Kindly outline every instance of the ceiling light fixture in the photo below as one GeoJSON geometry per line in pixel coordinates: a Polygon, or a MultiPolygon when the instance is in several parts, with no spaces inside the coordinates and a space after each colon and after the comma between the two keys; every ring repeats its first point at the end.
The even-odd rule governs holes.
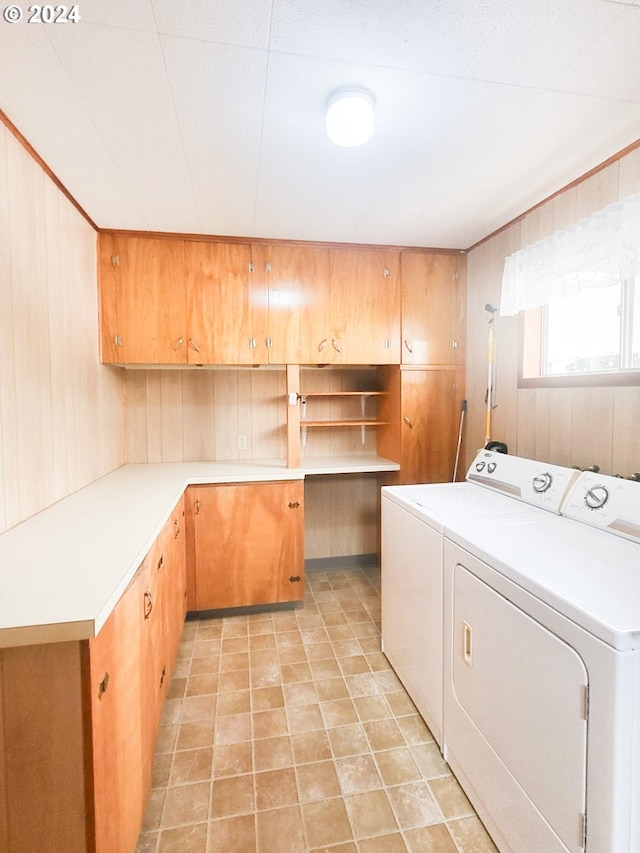
{"type": "Polygon", "coordinates": [[[326,122],[326,131],[329,139],[337,145],[345,147],[353,147],[364,144],[372,135],[374,127],[374,99],[370,93],[362,89],[349,89],[336,92],[329,98],[327,105],[326,122]]]}

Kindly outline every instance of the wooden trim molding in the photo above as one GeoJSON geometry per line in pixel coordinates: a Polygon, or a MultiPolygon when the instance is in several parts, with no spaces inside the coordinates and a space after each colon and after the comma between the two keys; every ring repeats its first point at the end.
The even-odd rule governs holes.
{"type": "Polygon", "coordinates": [[[5,113],[0,108],[0,120],[34,160],[43,170],[61,192],[87,221],[97,233],[99,230],[97,225],[55,174],[29,142],[11,121],[5,113]]]}

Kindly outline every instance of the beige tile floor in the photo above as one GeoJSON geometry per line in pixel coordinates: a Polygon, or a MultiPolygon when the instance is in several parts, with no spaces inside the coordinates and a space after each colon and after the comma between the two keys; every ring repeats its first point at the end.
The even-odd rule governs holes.
{"type": "Polygon", "coordinates": [[[136,853],[298,853],[306,850],[339,853],[495,853],[496,849],[439,752],[439,748],[380,650],[380,597],[379,568],[353,568],[308,572],[303,609],[186,622],[177,665],[164,712],[155,760],[153,791],[136,853]]]}

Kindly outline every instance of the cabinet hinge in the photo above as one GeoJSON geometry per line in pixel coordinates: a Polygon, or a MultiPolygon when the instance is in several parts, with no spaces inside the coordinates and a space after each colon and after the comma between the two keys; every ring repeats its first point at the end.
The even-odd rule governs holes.
{"type": "Polygon", "coordinates": [[[383,271],[383,274],[385,278],[389,278],[391,273],[390,269],[385,267],[383,271]]]}
{"type": "Polygon", "coordinates": [[[120,256],[117,254],[113,254],[111,258],[112,265],[115,266],[119,266],[120,264],[120,256]]]}
{"type": "Polygon", "coordinates": [[[298,582],[300,582],[301,578],[300,576],[296,575],[295,576],[291,576],[289,577],[289,581],[293,583],[298,582]]]}
{"type": "Polygon", "coordinates": [[[249,272],[253,272],[254,270],[254,263],[251,261],[249,261],[248,264],[248,270],[249,272]]]}
{"type": "Polygon", "coordinates": [[[589,684],[583,686],[583,716],[584,720],[588,721],[589,717],[589,684]]]}

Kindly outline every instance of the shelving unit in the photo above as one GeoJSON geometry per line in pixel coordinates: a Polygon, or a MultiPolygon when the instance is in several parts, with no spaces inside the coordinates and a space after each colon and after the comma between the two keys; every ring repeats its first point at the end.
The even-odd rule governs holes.
{"type": "Polygon", "coordinates": [[[308,427],[315,428],[360,427],[363,446],[365,443],[365,431],[367,427],[385,424],[375,417],[367,417],[365,413],[365,406],[367,398],[385,396],[388,392],[380,391],[315,391],[300,394],[301,404],[301,422],[300,420],[302,446],[306,446],[306,431],[308,427]],[[348,398],[360,400],[360,417],[353,417],[334,419],[307,419],[306,411],[309,398],[348,398]]]}

